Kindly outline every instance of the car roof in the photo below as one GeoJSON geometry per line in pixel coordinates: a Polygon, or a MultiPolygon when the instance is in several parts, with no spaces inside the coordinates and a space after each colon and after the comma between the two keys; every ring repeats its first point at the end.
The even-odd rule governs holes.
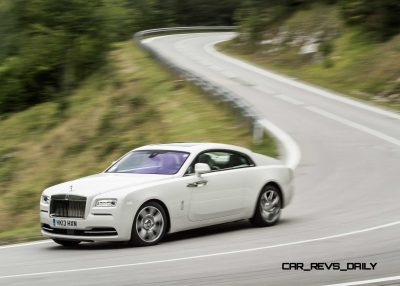
{"type": "Polygon", "coordinates": [[[178,142],[174,143],[156,144],[147,145],[134,149],[137,150],[155,150],[153,149],[165,150],[184,151],[192,153],[197,153],[205,150],[216,149],[224,149],[241,152],[246,154],[253,153],[249,149],[242,147],[234,145],[220,143],[204,142],[178,142]]]}

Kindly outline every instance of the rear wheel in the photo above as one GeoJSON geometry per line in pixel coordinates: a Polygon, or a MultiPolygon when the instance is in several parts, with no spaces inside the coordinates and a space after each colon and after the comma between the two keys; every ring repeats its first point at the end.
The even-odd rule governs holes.
{"type": "Polygon", "coordinates": [[[160,242],[164,236],[166,231],[167,222],[167,218],[166,213],[164,209],[161,205],[156,202],[149,202],[141,206],[136,215],[132,226],[131,243],[137,246],[147,246],[154,245],[160,242]]]}
{"type": "Polygon", "coordinates": [[[54,242],[63,246],[69,247],[76,246],[82,241],[69,240],[57,239],[53,239],[54,242]]]}
{"type": "Polygon", "coordinates": [[[259,197],[256,208],[254,216],[250,220],[253,225],[261,227],[270,226],[276,224],[279,220],[281,212],[282,204],[281,192],[280,192],[279,188],[274,185],[266,185],[263,189],[259,197]]]}

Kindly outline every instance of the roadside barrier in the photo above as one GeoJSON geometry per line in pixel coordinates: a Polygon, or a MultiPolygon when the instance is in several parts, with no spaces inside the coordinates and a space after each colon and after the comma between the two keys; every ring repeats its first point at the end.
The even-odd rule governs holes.
{"type": "Polygon", "coordinates": [[[150,54],[156,59],[172,70],[186,80],[192,83],[206,93],[222,102],[228,103],[234,111],[237,111],[244,119],[249,121],[252,131],[254,144],[258,144],[262,143],[264,137],[265,127],[260,122],[261,118],[257,113],[252,106],[242,99],[238,97],[232,92],[209,81],[202,78],[195,73],[186,69],[180,67],[176,65],[156,51],[152,49],[147,45],[142,42],[144,38],[151,36],[184,32],[237,31],[237,26],[216,26],[212,27],[204,26],[199,26],[197,27],[178,27],[154,29],[141,31],[134,34],[133,39],[136,43],[150,54]]]}

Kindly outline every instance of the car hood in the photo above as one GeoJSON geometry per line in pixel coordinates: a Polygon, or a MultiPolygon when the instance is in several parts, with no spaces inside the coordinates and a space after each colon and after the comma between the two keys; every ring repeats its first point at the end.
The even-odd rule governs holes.
{"type": "Polygon", "coordinates": [[[46,195],[66,194],[90,197],[126,188],[136,188],[141,185],[157,181],[169,179],[174,176],[168,175],[135,174],[119,173],[102,173],[89,176],[59,184],[45,190],[46,195]]]}

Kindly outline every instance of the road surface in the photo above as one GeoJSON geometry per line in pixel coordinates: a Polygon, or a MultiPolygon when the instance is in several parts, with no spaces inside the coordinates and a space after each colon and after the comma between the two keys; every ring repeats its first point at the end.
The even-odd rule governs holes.
{"type": "Polygon", "coordinates": [[[0,248],[0,285],[249,285],[324,285],[355,282],[372,285],[400,285],[400,115],[355,102],[315,87],[306,86],[299,81],[278,76],[253,67],[216,52],[212,44],[231,38],[233,33],[201,33],[163,36],[146,40],[146,44],[179,66],[194,72],[217,85],[226,88],[253,105],[260,114],[286,132],[296,141],[301,151],[301,158],[296,170],[296,192],[294,201],[283,213],[281,223],[271,228],[253,228],[246,221],[170,235],[166,241],[154,247],[132,248],[117,244],[84,244],[74,249],[65,249],[48,241],[0,248]],[[344,267],[349,263],[377,263],[375,270],[314,270],[310,271],[282,270],[282,263],[288,262],[305,264],[338,262],[344,267]]]}

